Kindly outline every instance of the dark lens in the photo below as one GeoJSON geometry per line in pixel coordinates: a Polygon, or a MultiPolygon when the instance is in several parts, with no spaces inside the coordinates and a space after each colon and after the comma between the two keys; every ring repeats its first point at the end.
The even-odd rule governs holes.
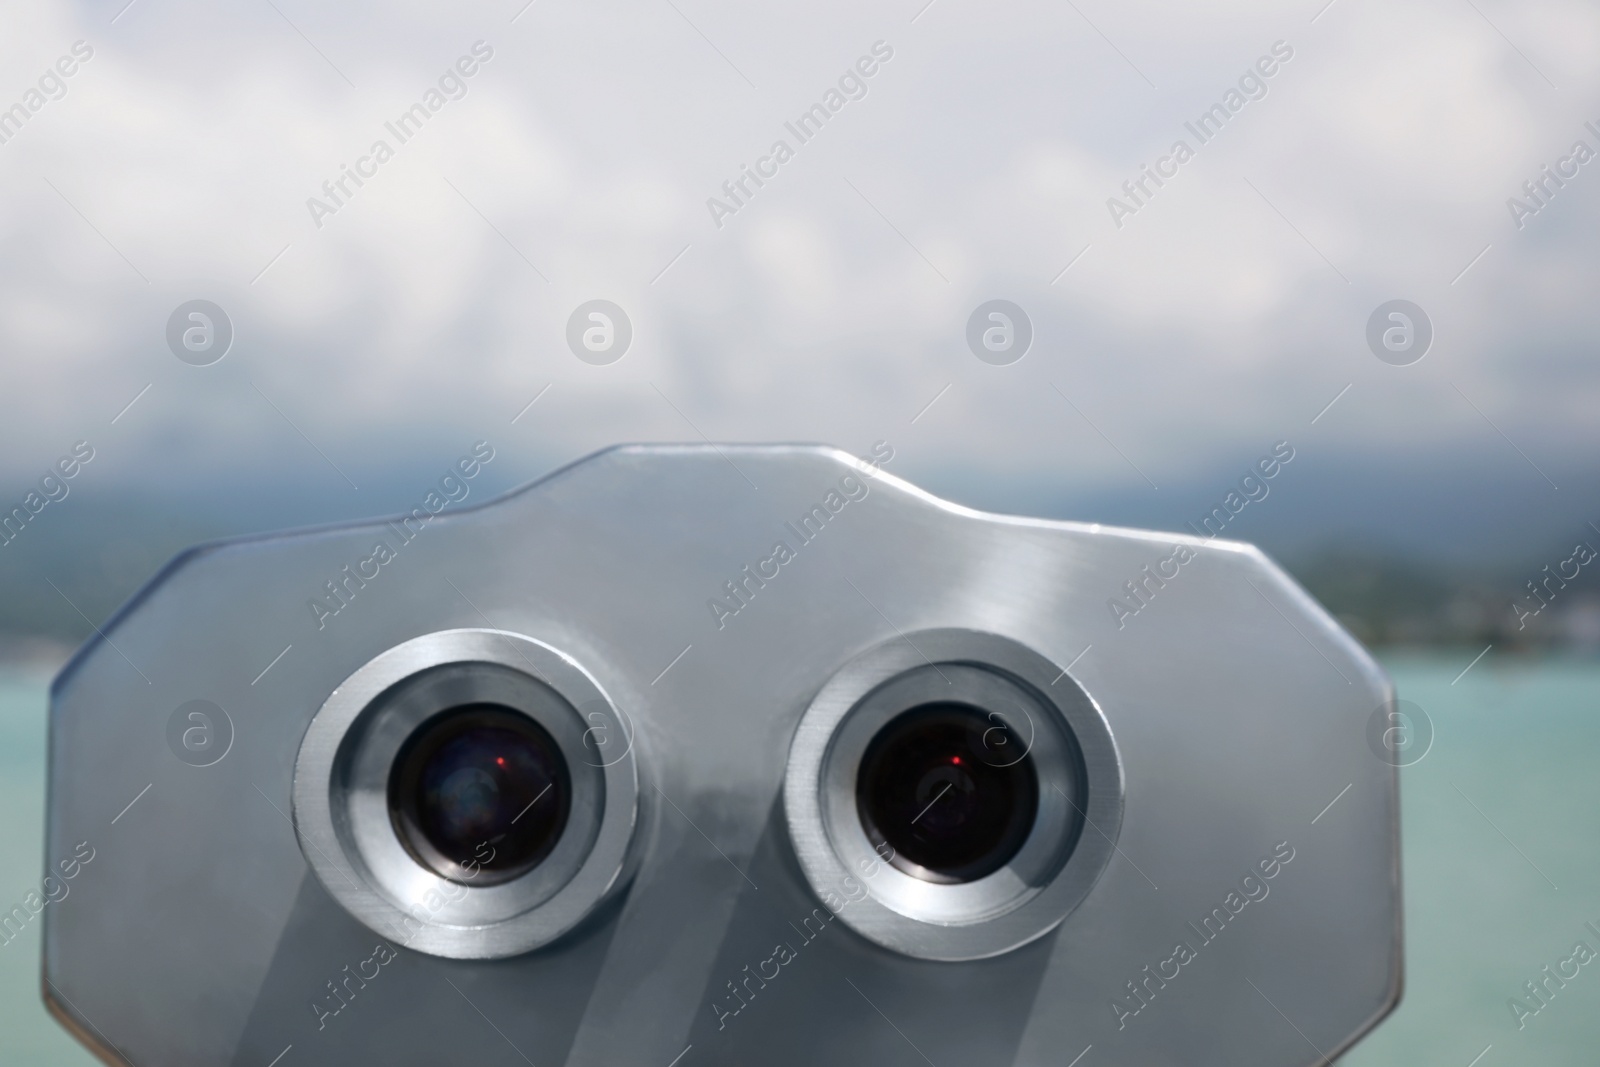
{"type": "Polygon", "coordinates": [[[960,703],[933,703],[911,709],[890,721],[867,746],[857,778],[857,804],[865,831],[875,846],[893,849],[891,863],[907,872],[934,882],[972,882],[1001,868],[1014,856],[1031,831],[1038,805],[1037,775],[1020,739],[997,717],[960,703]]]}
{"type": "Polygon", "coordinates": [[[572,798],[567,765],[552,737],[530,718],[497,705],[479,704],[450,709],[423,724],[398,752],[389,780],[389,809],[398,834],[415,857],[442,875],[467,884],[484,885],[509,881],[535,866],[550,854],[565,827],[572,798]]]}

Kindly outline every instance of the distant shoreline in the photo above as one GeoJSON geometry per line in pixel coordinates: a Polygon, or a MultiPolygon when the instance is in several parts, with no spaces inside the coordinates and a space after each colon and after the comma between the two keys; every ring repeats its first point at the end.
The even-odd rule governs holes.
{"type": "Polygon", "coordinates": [[[66,663],[77,647],[50,636],[0,634],[0,670],[9,672],[42,673],[53,675],[66,663]]]}

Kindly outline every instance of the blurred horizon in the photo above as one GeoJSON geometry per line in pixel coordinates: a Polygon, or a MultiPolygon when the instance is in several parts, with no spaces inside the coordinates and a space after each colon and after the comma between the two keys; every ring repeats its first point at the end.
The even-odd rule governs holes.
{"type": "MultiPolygon", "coordinates": [[[[1526,583],[1543,580],[1572,556],[1575,544],[1600,545],[1600,537],[1574,497],[1528,481],[1526,469],[1502,462],[1447,481],[1379,463],[1340,465],[1324,461],[1303,444],[1266,485],[1268,494],[1234,515],[1220,536],[1256,543],[1276,559],[1357,636],[1374,647],[1458,646],[1476,651],[1491,642],[1503,650],[1600,654],[1600,595],[1586,568],[1556,592],[1549,607],[1522,621],[1513,605],[1536,606],[1526,583]],[[1476,495],[1464,483],[1483,484],[1485,470],[1502,478],[1501,497],[1523,508],[1472,515],[1476,495]]],[[[297,479],[207,481],[203,471],[168,468],[163,484],[135,493],[127,483],[105,486],[115,459],[101,451],[70,481],[67,497],[48,504],[0,553],[0,659],[61,659],[177,553],[199,542],[383,517],[414,507],[452,460],[472,443],[464,439],[432,456],[382,467],[340,464],[362,487],[355,490],[308,448],[297,479]]],[[[932,466],[901,445],[888,469],[938,497],[981,510],[1193,534],[1259,457],[1246,452],[1189,486],[1111,485],[1074,493],[1066,472],[1055,484],[982,470],[932,466]]],[[[517,425],[489,437],[497,456],[471,484],[465,505],[481,504],[583,457],[559,457],[521,442],[517,425]]],[[[28,486],[0,487],[0,500],[21,499],[28,486]]],[[[1584,485],[1575,471],[1561,472],[1568,488],[1584,485]]]]}

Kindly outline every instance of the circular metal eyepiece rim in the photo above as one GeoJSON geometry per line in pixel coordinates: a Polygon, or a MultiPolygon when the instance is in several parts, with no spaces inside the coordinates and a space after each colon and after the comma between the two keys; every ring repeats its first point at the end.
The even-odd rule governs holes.
{"type": "MultiPolygon", "coordinates": [[[[338,686],[313,717],[300,744],[293,780],[293,820],[303,856],[324,887],[344,908],[371,930],[418,951],[452,959],[493,959],[519,955],[548,944],[578,925],[622,885],[629,864],[640,804],[638,770],[631,744],[623,756],[602,761],[585,758],[589,732],[600,727],[631,738],[631,727],[596,680],[575,660],[551,645],[517,633],[488,629],[457,629],[421,635],[377,655],[338,686]],[[410,858],[402,895],[391,891],[368,866],[343,814],[352,805],[337,795],[336,765],[353,727],[364,727],[363,716],[388,690],[423,672],[453,664],[489,664],[521,674],[553,691],[569,709],[571,722],[551,731],[563,744],[563,754],[574,773],[592,769],[600,789],[597,822],[590,847],[569,880],[518,912],[488,921],[470,917],[496,898],[495,911],[524,879],[484,888],[449,880],[410,858]]],[[[390,825],[378,847],[405,851],[390,825]]],[[[538,876],[538,867],[523,878],[538,876]]]]}
{"type": "MultiPolygon", "coordinates": [[[[801,718],[792,741],[784,786],[785,816],[797,858],[812,890],[850,927],[872,942],[914,958],[956,962],[1002,955],[1051,932],[1084,900],[1114,855],[1124,807],[1123,769],[1108,722],[1095,702],[1060,666],[1012,638],[957,627],[917,631],[870,648],[844,665],[818,692],[801,718]],[[1020,871],[1011,865],[970,884],[944,885],[923,881],[894,868],[871,853],[855,810],[854,769],[831,759],[838,739],[856,733],[850,721],[863,714],[889,719],[912,706],[874,705],[875,692],[907,676],[947,664],[991,672],[1029,696],[1043,722],[1036,723],[1035,756],[1039,755],[1041,816],[1020,853],[1030,869],[1020,871]],[[1038,751],[1044,737],[1056,754],[1075,745],[1083,779],[1078,789],[1083,827],[1074,840],[1043,841],[1045,848],[1071,846],[1070,856],[1049,870],[1035,864],[1035,837],[1064,833],[1068,820],[1045,809],[1047,795],[1060,801],[1071,783],[1050,778],[1067,765],[1061,756],[1038,751]]],[[[847,743],[865,747],[864,738],[847,743]]]]}

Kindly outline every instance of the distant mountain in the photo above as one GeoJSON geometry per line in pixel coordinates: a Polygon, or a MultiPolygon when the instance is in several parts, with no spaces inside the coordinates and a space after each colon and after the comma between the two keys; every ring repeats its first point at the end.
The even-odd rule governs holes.
{"type": "MultiPolygon", "coordinates": [[[[1580,539],[1600,549],[1600,533],[1586,523],[1587,502],[1600,501],[1600,478],[1554,492],[1518,461],[1422,472],[1377,458],[1364,465],[1332,466],[1302,452],[1271,481],[1268,495],[1243,509],[1224,535],[1258,543],[1282,563],[1361,639],[1375,646],[1433,644],[1600,650],[1600,561],[1586,568],[1520,629],[1513,601],[1536,606],[1526,585],[1569,557],[1580,539]]],[[[432,458],[396,467],[387,479],[309,491],[301,484],[242,482],[135,493],[125,489],[76,492],[45,510],[0,551],[0,656],[37,653],[40,639],[71,645],[80,642],[178,552],[198,541],[398,513],[425,493],[443,463],[432,458]]],[[[913,457],[903,455],[892,465],[896,473],[947,499],[988,510],[1194,533],[1188,526],[1225,498],[1249,463],[1157,491],[1144,484],[1076,492],[1028,478],[957,469],[919,469],[913,457]]],[[[501,455],[474,483],[470,503],[478,503],[561,465],[554,458],[501,455]]]]}

